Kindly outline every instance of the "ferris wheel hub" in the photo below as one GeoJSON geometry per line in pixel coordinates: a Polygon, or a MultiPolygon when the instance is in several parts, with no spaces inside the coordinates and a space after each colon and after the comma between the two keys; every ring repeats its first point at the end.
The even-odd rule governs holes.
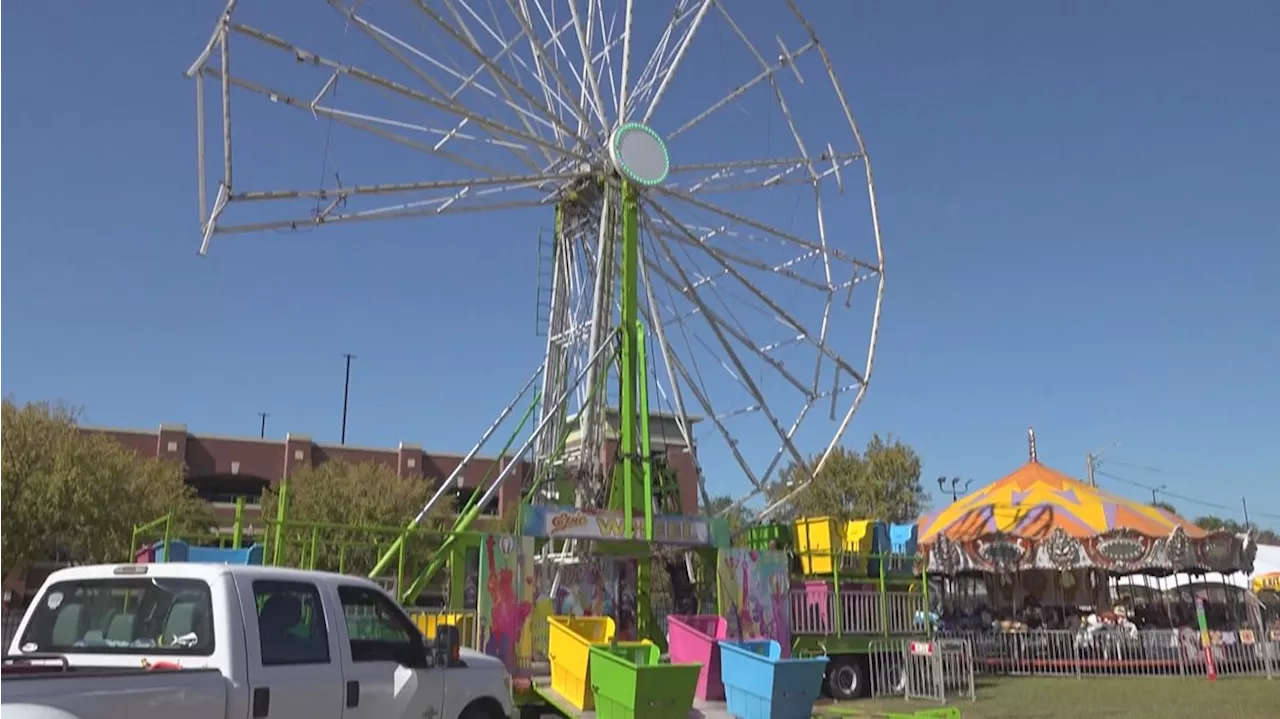
{"type": "Polygon", "coordinates": [[[670,158],[665,142],[654,130],[641,123],[624,123],[612,132],[608,145],[611,161],[619,173],[636,183],[646,186],[660,185],[666,178],[670,169],[670,158]]]}

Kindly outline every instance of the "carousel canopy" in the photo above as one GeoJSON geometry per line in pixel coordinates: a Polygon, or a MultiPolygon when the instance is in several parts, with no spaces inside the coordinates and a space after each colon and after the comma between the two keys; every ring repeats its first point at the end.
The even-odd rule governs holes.
{"type": "Polygon", "coordinates": [[[1040,464],[1036,458],[1034,433],[1030,433],[1030,461],[1014,472],[918,521],[919,542],[925,549],[928,572],[939,573],[1096,569],[1116,574],[1143,574],[1166,575],[1177,571],[1251,572],[1256,545],[1232,533],[1208,533],[1175,515],[1098,489],[1040,464]]]}
{"type": "Polygon", "coordinates": [[[941,535],[956,541],[967,541],[991,534],[1007,534],[1035,540],[1046,539],[1059,528],[1072,538],[1082,539],[1117,530],[1130,530],[1149,537],[1166,537],[1179,527],[1191,538],[1203,538],[1207,533],[1184,519],[1162,510],[1097,489],[1033,460],[1014,472],[967,496],[919,522],[919,541],[925,545],[941,535]]]}

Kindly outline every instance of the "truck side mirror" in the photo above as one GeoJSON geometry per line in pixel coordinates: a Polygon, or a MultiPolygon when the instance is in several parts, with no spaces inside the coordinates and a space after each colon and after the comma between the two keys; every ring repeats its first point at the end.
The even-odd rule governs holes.
{"type": "Polygon", "coordinates": [[[460,634],[456,626],[450,625],[437,625],[434,647],[435,666],[442,667],[457,666],[460,661],[460,634]]]}

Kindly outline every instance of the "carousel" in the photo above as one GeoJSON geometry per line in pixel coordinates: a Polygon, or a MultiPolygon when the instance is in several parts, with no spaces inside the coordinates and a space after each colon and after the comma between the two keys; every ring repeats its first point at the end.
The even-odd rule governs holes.
{"type": "Polygon", "coordinates": [[[1241,534],[1206,531],[1169,512],[1102,490],[1039,463],[1033,430],[1028,432],[1029,459],[1021,468],[918,521],[918,534],[924,563],[937,585],[939,628],[944,633],[1023,636],[1015,641],[992,644],[992,662],[1024,661],[1032,647],[1025,635],[1039,633],[1043,660],[1061,662],[1106,661],[1122,656],[1144,659],[1153,653],[1142,649],[1140,630],[1160,628],[1163,632],[1157,644],[1177,646],[1176,633],[1184,628],[1198,638],[1200,628],[1194,599],[1185,607],[1151,602],[1114,591],[1118,577],[1251,573],[1256,546],[1241,534]]]}

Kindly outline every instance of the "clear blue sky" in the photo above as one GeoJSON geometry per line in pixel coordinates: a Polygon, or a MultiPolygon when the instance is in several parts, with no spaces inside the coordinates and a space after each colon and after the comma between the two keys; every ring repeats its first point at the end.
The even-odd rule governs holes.
{"type": "MultiPolygon", "coordinates": [[[[1082,475],[1086,452],[1120,440],[1101,466],[1108,475],[1233,508],[1247,495],[1255,520],[1280,527],[1280,378],[1280,286],[1275,277],[1280,258],[1280,4],[1266,0],[1217,4],[1148,1],[1116,3],[827,3],[817,18],[875,159],[890,273],[877,374],[847,441],[859,447],[872,432],[895,433],[921,451],[927,479],[942,474],[991,480],[1024,462],[1026,426],[1035,424],[1043,462],[1082,475]]],[[[4,40],[7,164],[3,391],[21,401],[60,398],[84,407],[89,423],[143,427],[182,421],[197,433],[252,434],[264,409],[274,436],[289,431],[338,440],[343,352],[356,352],[349,442],[372,446],[413,440],[433,450],[465,451],[530,370],[541,350],[531,323],[536,230],[513,221],[485,220],[466,232],[437,232],[422,222],[223,239],[209,258],[198,258],[192,87],[181,75],[207,37],[221,2],[10,3],[4,40]]],[[[737,493],[747,486],[724,467],[707,467],[712,492],[737,493]]],[[[313,15],[291,8],[271,27],[305,26],[313,15]]],[[[1104,476],[1107,487],[1140,499],[1150,492],[1104,476]]],[[[1174,498],[1183,513],[1238,515],[1174,498]]]]}

